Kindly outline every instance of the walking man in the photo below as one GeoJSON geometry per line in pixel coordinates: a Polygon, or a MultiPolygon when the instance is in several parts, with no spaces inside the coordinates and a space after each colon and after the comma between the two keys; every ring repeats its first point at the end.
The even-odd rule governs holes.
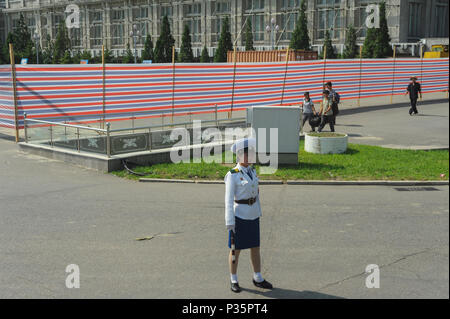
{"type": "Polygon", "coordinates": [[[333,112],[331,113],[333,113],[332,117],[333,125],[336,125],[336,116],[338,112],[338,105],[340,101],[340,98],[338,93],[333,89],[333,85],[331,81],[327,81],[324,86],[324,90],[328,90],[330,92],[329,95],[331,105],[333,112]]]}
{"type": "Polygon", "coordinates": [[[319,114],[321,117],[321,122],[318,129],[318,132],[321,132],[325,125],[329,124],[332,133],[333,131],[334,133],[334,126],[333,111],[331,105],[330,93],[328,90],[324,90],[323,93],[323,98],[320,109],[319,114]]]}
{"type": "Polygon", "coordinates": [[[409,115],[418,114],[417,105],[417,100],[420,93],[420,98],[422,99],[421,85],[417,81],[417,77],[413,76],[410,78],[411,82],[408,86],[405,95],[409,94],[411,103],[411,107],[409,110],[409,115]]]}
{"type": "Polygon", "coordinates": [[[259,196],[258,178],[254,169],[249,163],[254,163],[256,158],[256,140],[253,138],[238,140],[231,148],[232,152],[236,154],[238,164],[225,175],[225,218],[226,226],[229,232],[229,238],[228,245],[230,249],[229,256],[229,264],[231,284],[231,290],[236,293],[241,292],[237,276],[237,270],[240,252],[242,249],[250,249],[251,260],[254,272],[253,277],[253,284],[257,287],[267,289],[272,289],[272,285],[263,278],[261,272],[260,241],[260,228],[259,219],[261,215],[261,210],[259,196]]]}

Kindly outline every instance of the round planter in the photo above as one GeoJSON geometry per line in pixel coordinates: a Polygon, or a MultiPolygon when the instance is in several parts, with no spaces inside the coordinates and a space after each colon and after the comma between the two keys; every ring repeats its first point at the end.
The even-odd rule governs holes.
{"type": "Polygon", "coordinates": [[[305,151],[310,153],[321,154],[337,154],[346,152],[348,143],[348,134],[341,134],[344,136],[331,137],[311,136],[308,132],[305,136],[305,151]]]}

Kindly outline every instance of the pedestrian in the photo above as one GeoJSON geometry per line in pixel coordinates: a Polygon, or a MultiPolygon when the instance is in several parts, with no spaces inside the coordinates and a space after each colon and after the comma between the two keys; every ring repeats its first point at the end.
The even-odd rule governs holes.
{"type": "Polygon", "coordinates": [[[311,121],[317,114],[316,110],[315,110],[313,101],[311,100],[309,92],[305,92],[304,95],[304,99],[302,105],[303,114],[302,125],[302,130],[304,127],[304,125],[306,121],[308,121],[312,130],[312,132],[315,132],[315,126],[311,126],[311,121]]]}
{"type": "Polygon", "coordinates": [[[329,124],[332,133],[333,132],[334,132],[333,109],[332,111],[330,93],[328,90],[324,90],[323,93],[323,97],[320,109],[319,114],[321,117],[321,121],[317,132],[321,132],[325,125],[329,124]]]}
{"type": "Polygon", "coordinates": [[[417,77],[413,76],[410,78],[411,82],[408,86],[405,95],[409,94],[410,99],[411,103],[411,108],[410,106],[409,113],[410,115],[417,114],[418,114],[417,105],[417,100],[420,93],[420,98],[422,99],[421,85],[417,81],[417,77]]]}
{"type": "Polygon", "coordinates": [[[325,83],[325,90],[328,90],[330,93],[331,106],[333,111],[333,118],[332,116],[333,121],[333,125],[336,125],[336,116],[338,115],[339,111],[338,105],[340,102],[340,95],[333,89],[333,85],[331,81],[329,81],[325,83]]]}
{"type": "Polygon", "coordinates": [[[260,239],[260,222],[261,210],[259,196],[258,177],[255,170],[250,164],[255,162],[256,152],[256,140],[253,138],[238,140],[231,148],[232,152],[236,154],[238,164],[225,175],[225,216],[226,226],[229,233],[229,238],[228,245],[230,249],[229,256],[229,264],[231,284],[231,291],[238,293],[241,291],[238,281],[237,274],[237,270],[240,252],[245,249],[250,249],[251,261],[253,268],[253,284],[257,287],[267,289],[272,289],[272,285],[263,278],[261,274],[260,239]]]}

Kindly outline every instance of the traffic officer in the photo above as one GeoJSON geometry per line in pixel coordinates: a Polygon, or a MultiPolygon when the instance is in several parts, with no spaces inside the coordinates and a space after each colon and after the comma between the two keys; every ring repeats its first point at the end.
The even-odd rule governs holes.
{"type": "Polygon", "coordinates": [[[261,212],[259,196],[258,177],[255,170],[249,163],[255,163],[256,153],[256,140],[253,138],[246,138],[238,141],[232,146],[231,151],[236,154],[238,164],[226,174],[224,179],[226,188],[225,193],[225,216],[226,226],[229,232],[229,236],[228,245],[230,249],[229,258],[229,266],[231,277],[231,290],[237,293],[241,291],[238,283],[237,270],[239,255],[241,250],[250,248],[251,260],[254,272],[253,277],[253,284],[258,287],[266,289],[272,289],[272,285],[263,278],[261,274],[260,239],[260,226],[259,219],[261,212]]]}

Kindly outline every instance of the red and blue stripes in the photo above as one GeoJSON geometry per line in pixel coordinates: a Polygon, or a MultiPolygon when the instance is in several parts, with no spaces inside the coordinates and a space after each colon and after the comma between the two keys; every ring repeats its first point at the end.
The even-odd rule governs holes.
{"type": "MultiPolygon", "coordinates": [[[[19,116],[19,126],[23,128],[23,115],[25,111],[28,117],[56,121],[90,122],[103,118],[103,97],[105,109],[105,119],[111,121],[125,119],[201,113],[214,111],[216,104],[219,111],[240,110],[253,105],[288,105],[300,103],[305,91],[309,91],[314,100],[320,99],[323,81],[332,81],[334,89],[339,92],[342,100],[404,94],[411,75],[417,76],[424,93],[448,91],[449,59],[386,59],[324,60],[289,62],[287,69],[285,62],[263,63],[238,63],[235,70],[233,63],[193,64],[161,64],[137,65],[107,64],[105,68],[105,85],[103,94],[103,65],[16,65],[17,100],[19,116]]],[[[14,107],[11,68],[8,64],[0,67],[0,126],[14,127],[14,107]]]]}

